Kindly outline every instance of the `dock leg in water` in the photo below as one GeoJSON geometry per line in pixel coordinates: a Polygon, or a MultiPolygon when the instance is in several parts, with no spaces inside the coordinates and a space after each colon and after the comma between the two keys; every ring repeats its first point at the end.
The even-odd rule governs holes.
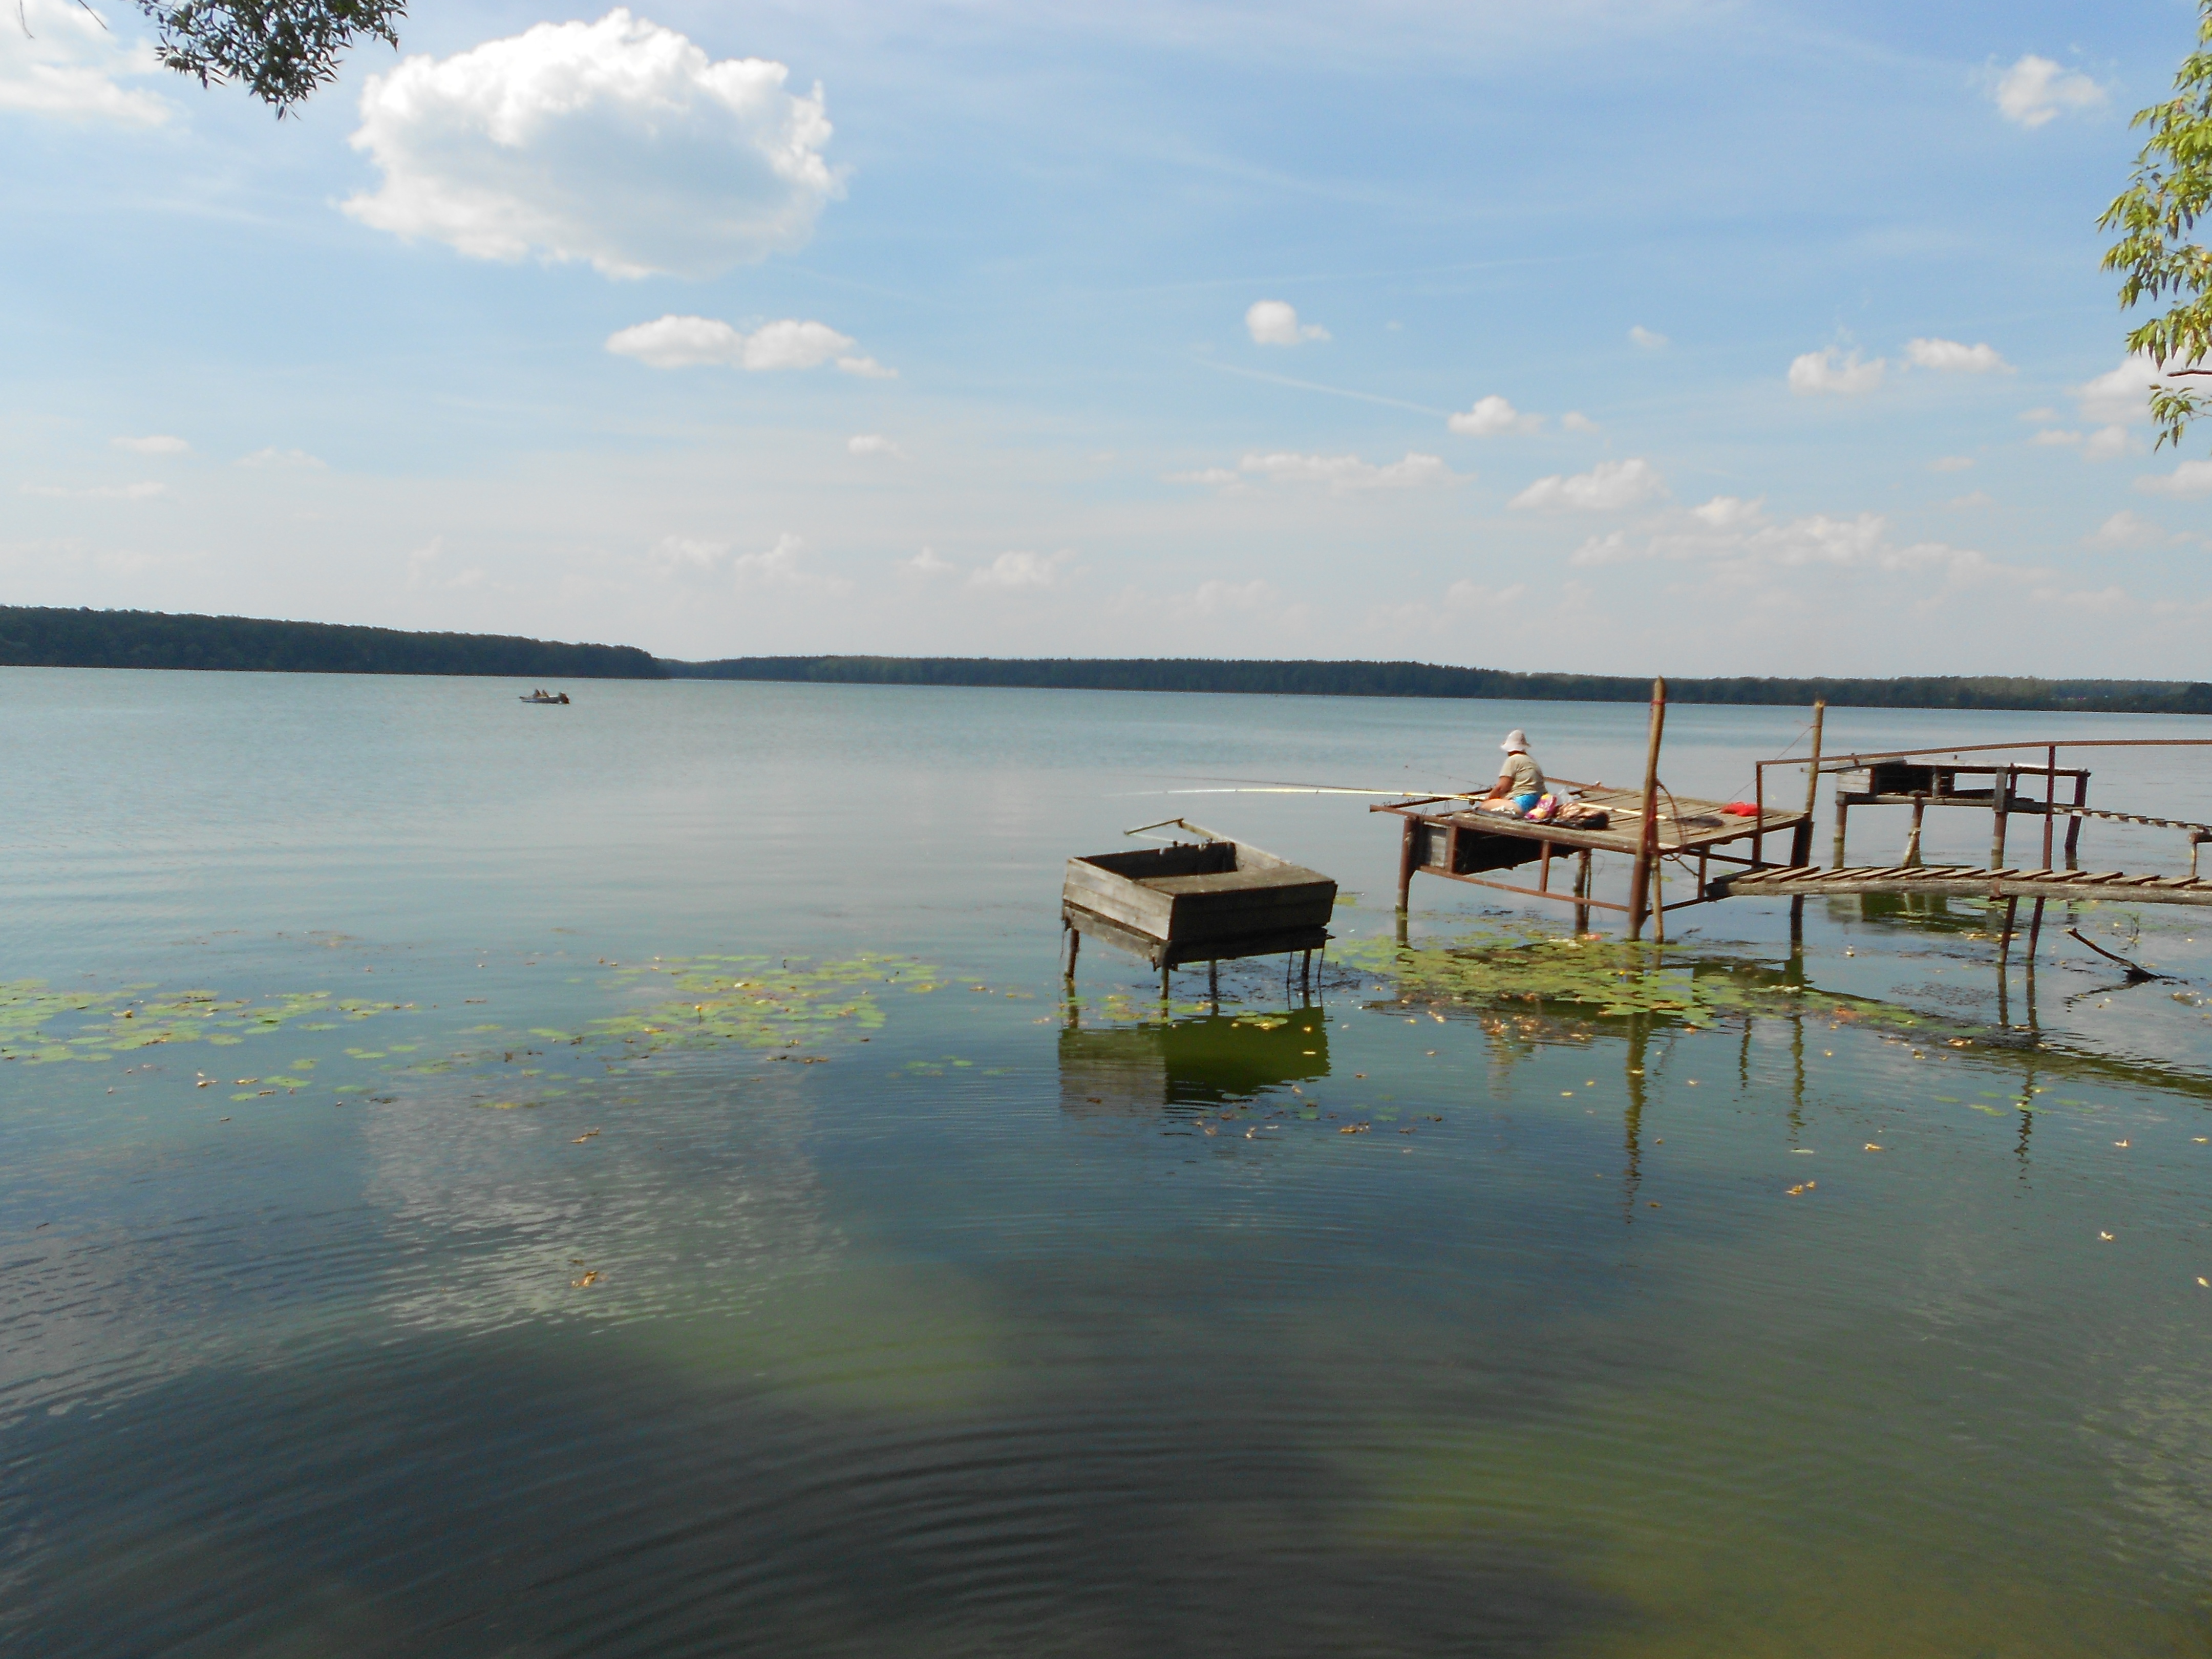
{"type": "Polygon", "coordinates": [[[1832,857],[1832,867],[1839,869],[1844,867],[1848,811],[1848,803],[1839,786],[1836,793],[1835,809],[1836,821],[1832,857]]]}
{"type": "Polygon", "coordinates": [[[1311,972],[1312,951],[1309,949],[1303,952],[1300,975],[1301,992],[1310,997],[1311,986],[1311,972]]]}
{"type": "Polygon", "coordinates": [[[1409,909],[1411,882],[1415,871],[1420,826],[1415,818],[1408,817],[1404,819],[1398,887],[1397,909],[1401,916],[1409,909]]]}
{"type": "MultiPolygon", "coordinates": [[[[1586,848],[1578,853],[1574,891],[1578,899],[1587,899],[1591,894],[1591,854],[1586,848]]],[[[1587,934],[1590,929],[1590,908],[1588,904],[1577,902],[1575,908],[1575,930],[1577,934],[1587,934]]]]}
{"type": "Polygon", "coordinates": [[[1066,928],[1067,943],[1065,957],[1064,979],[1066,983],[1072,987],[1075,979],[1081,935],[1079,930],[1070,927],[1066,928]]]}
{"type": "Polygon", "coordinates": [[[1170,985],[1171,968],[1164,964],[1161,969],[1161,1000],[1164,1006],[1170,1002],[1170,985]]]}
{"type": "Polygon", "coordinates": [[[1209,997],[1213,1011],[1217,1015],[1219,1012],[1220,1000],[1218,984],[1218,963],[1217,959],[1209,961],[1209,997]]]}
{"type": "Polygon", "coordinates": [[[1920,867],[1923,863],[1921,847],[1925,798],[1916,794],[1913,800],[1912,814],[1906,845],[1900,862],[1902,867],[1920,867]]]}
{"type": "Polygon", "coordinates": [[[2001,933],[1999,962],[2001,973],[2008,963],[2010,946],[2014,929],[2018,901],[2017,896],[2007,899],[2003,922],[2001,933]]]}
{"type": "Polygon", "coordinates": [[[2035,960],[2044,915],[2045,900],[2039,897],[2033,903],[2027,961],[2027,972],[2032,976],[2034,971],[2035,960]]]}

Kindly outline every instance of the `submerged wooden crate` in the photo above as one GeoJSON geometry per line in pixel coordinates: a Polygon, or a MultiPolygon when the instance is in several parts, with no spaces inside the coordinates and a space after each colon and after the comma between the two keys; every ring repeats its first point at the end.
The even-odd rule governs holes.
{"type": "Polygon", "coordinates": [[[1218,839],[1203,843],[1097,854],[1069,860],[1063,887],[1063,920],[1067,926],[1139,955],[1154,967],[1170,968],[1182,963],[1319,949],[1328,941],[1327,927],[1337,891],[1335,880],[1241,842],[1218,839]]]}

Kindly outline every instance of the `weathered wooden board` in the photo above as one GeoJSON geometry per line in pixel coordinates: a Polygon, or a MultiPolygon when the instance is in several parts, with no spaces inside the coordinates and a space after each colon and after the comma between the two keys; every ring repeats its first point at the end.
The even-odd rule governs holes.
{"type": "MultiPolygon", "coordinates": [[[[1176,949],[1241,940],[1246,936],[1325,930],[1334,908],[1337,884],[1324,875],[1239,843],[1222,842],[1073,859],[1068,863],[1063,889],[1063,903],[1176,949]]],[[[1241,950],[1212,952],[1218,955],[1258,954],[1241,950]]],[[[1304,943],[1274,949],[1311,948],[1304,943]]]]}
{"type": "Polygon", "coordinates": [[[1772,869],[1716,877],[1711,885],[1715,896],[1798,897],[1817,894],[1914,893],[1985,898],[2063,898],[2070,901],[2100,900],[2212,905],[2212,882],[2179,877],[2130,876],[2119,872],[2091,872],[1961,866],[1886,867],[1868,866],[1836,869],[1798,868],[1772,869]]]}

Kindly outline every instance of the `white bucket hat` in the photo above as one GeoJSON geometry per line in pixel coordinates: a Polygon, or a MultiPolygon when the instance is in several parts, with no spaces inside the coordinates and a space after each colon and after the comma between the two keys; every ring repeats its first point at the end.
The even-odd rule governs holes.
{"type": "Polygon", "coordinates": [[[1504,752],[1527,752],[1528,745],[1525,732],[1520,729],[1515,729],[1508,734],[1501,747],[1504,752]]]}

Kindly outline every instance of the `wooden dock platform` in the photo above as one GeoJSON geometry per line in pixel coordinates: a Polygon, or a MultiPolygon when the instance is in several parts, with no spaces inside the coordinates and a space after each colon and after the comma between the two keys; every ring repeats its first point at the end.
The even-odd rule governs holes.
{"type": "Polygon", "coordinates": [[[2129,875],[2124,872],[1934,866],[1821,868],[1803,866],[1762,868],[1716,877],[1710,885],[1714,897],[1798,898],[1824,895],[1917,894],[1997,900],[2087,900],[2212,905],[2212,882],[2192,878],[2129,875]]]}
{"type": "MultiPolygon", "coordinates": [[[[1369,811],[1400,816],[1404,822],[1400,907],[1404,908],[1412,875],[1418,872],[1525,896],[1572,902],[1580,909],[1631,910],[1631,905],[1590,896],[1590,857],[1593,853],[1611,853],[1634,859],[1645,846],[1646,831],[1640,792],[1589,786],[1579,792],[1583,804],[1605,811],[1609,821],[1604,829],[1579,830],[1474,809],[1467,797],[1436,797],[1374,805],[1369,811]],[[1561,855],[1573,855],[1575,868],[1571,887],[1553,885],[1552,861],[1561,855]],[[1486,872],[1521,868],[1537,864],[1535,885],[1504,881],[1486,872]]],[[[1694,896],[1666,903],[1667,910],[1710,901],[1714,864],[1765,868],[1757,855],[1764,836],[1785,837],[1793,861],[1802,861],[1809,850],[1811,814],[1766,808],[1752,816],[1727,812],[1722,802],[1665,793],[1657,804],[1652,852],[1657,856],[1693,861],[1694,896]]]]}

